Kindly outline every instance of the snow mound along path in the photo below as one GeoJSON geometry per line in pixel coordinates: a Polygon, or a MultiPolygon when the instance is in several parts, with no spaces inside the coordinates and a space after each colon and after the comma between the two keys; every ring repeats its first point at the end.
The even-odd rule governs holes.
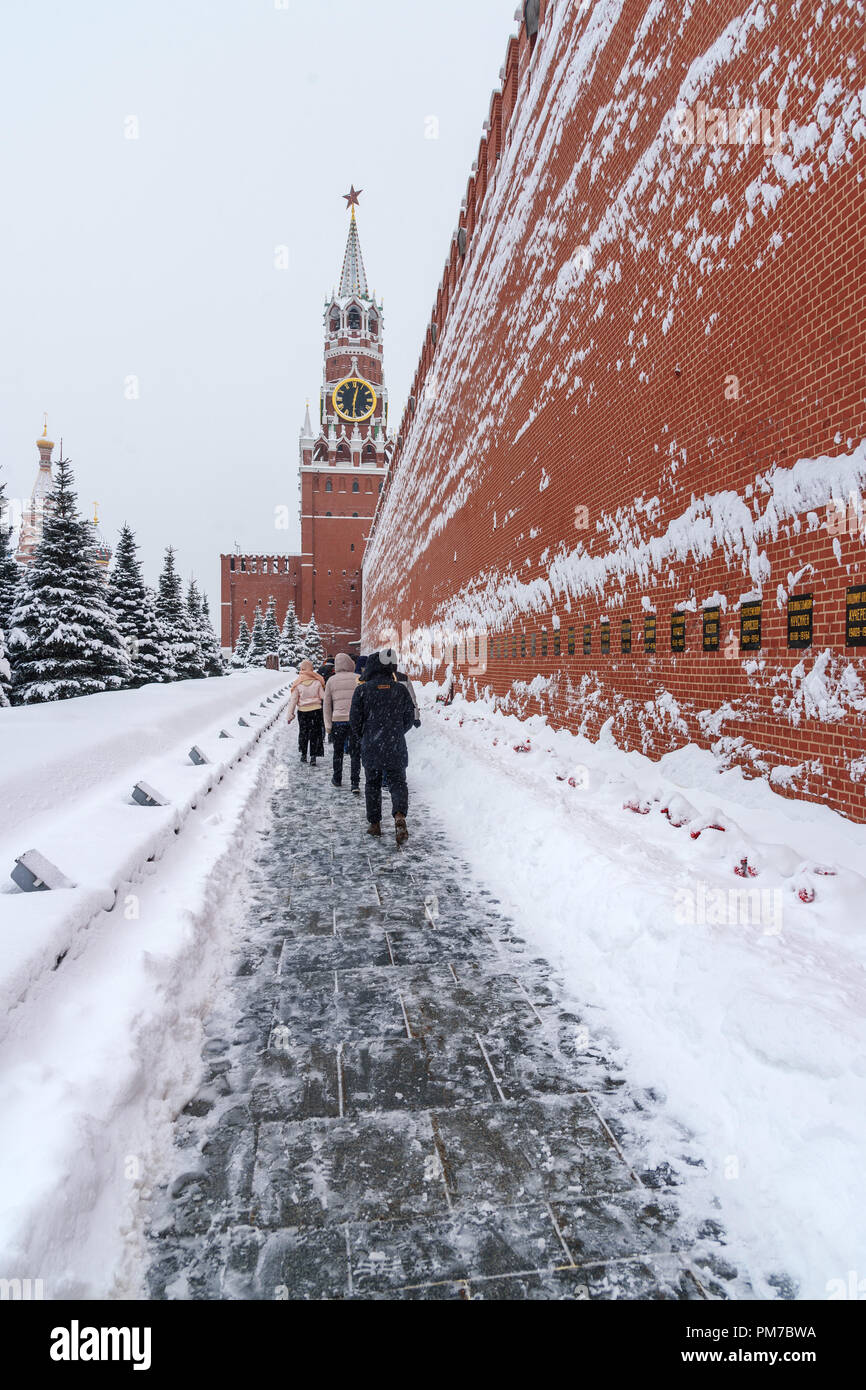
{"type": "Polygon", "coordinates": [[[86,929],[98,913],[109,910],[128,920],[136,911],[135,894],[120,892],[138,879],[148,863],[159,859],[206,797],[254,750],[288,704],[290,672],[250,671],[219,678],[108,693],[58,703],[0,710],[0,814],[0,1038],[13,1026],[18,1008],[50,974],[86,945],[86,929]],[[29,849],[36,849],[74,883],[72,888],[24,894],[9,878],[17,857],[29,849]],[[167,804],[157,807],[136,805],[131,791],[141,781],[156,789],[167,804]],[[196,766],[189,757],[195,745],[208,761],[196,766]]]}
{"type": "MultiPolygon", "coordinates": [[[[596,742],[549,726],[541,715],[524,720],[497,708],[492,696],[437,705],[435,684],[422,689],[422,731],[410,750],[410,785],[445,821],[470,871],[503,905],[527,944],[558,970],[579,1017],[588,1010],[634,1084],[664,1098],[649,1123],[681,1125],[714,1192],[735,1263],[747,1267],[758,1297],[774,1298],[780,1273],[801,1298],[822,1298],[861,1262],[866,1234],[861,1173],[866,1134],[866,828],[814,803],[778,798],[765,782],[721,766],[710,751],[689,745],[656,761],[618,747],[604,731],[596,742]]],[[[676,1189],[684,1205],[691,1200],[685,1185],[676,1189]]]]}

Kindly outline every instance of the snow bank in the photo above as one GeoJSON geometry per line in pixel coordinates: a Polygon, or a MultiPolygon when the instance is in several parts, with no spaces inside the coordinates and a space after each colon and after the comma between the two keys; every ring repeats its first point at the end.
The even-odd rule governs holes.
{"type": "Polygon", "coordinates": [[[121,901],[120,889],[151,860],[158,859],[201,802],[251,750],[288,701],[288,673],[252,670],[224,678],[152,686],[38,706],[0,710],[0,873],[7,881],[0,883],[0,1038],[15,1025],[18,1007],[64,958],[86,944],[84,929],[98,912],[114,910],[122,921],[135,907],[134,901],[121,901]],[[35,847],[76,884],[72,889],[25,894],[7,879],[18,854],[35,847]],[[165,807],[145,808],[132,801],[131,791],[143,779],[167,799],[165,807]],[[188,756],[194,743],[209,760],[205,766],[194,766],[188,756]]]}
{"type": "MultiPolygon", "coordinates": [[[[64,893],[0,894],[0,934],[6,1002],[17,1001],[4,1038],[0,1096],[4,1141],[0,1149],[0,1277],[42,1279],[46,1298],[140,1297],[144,1262],[138,1202],[159,1179],[172,1148],[175,1117],[200,1082],[200,1055],[210,1000],[223,977],[244,887],[243,867],[254,850],[275,780],[267,773],[273,726],[286,699],[275,694],[288,684],[287,673],[251,672],[217,680],[96,696],[47,707],[0,712],[0,737],[15,744],[0,774],[0,805],[7,785],[15,790],[20,820],[14,833],[4,824],[0,847],[35,843],[63,864],[80,886],[64,893]],[[26,778],[28,759],[32,777],[48,778],[69,800],[68,814],[27,813],[26,778]],[[136,807],[128,799],[133,781],[142,776],[173,800],[164,810],[136,807]],[[185,758],[193,740],[213,762],[195,769],[185,758]],[[59,946],[69,950],[59,969],[47,968],[59,946]],[[222,727],[234,737],[220,741],[222,727]]],[[[44,786],[34,781],[33,803],[44,806],[44,786]]]]}
{"type": "MultiPolygon", "coordinates": [[[[866,881],[862,875],[866,830],[815,804],[778,799],[762,780],[744,780],[738,768],[721,772],[711,753],[690,745],[655,762],[621,750],[605,735],[597,743],[549,727],[541,715],[525,720],[458,697],[450,707],[430,704],[439,687],[427,686],[423,736],[413,747],[412,780],[421,795],[446,821],[473,873],[512,911],[522,935],[560,970],[579,1015],[602,1019],[631,1081],[666,1096],[658,1118],[660,1151],[671,1118],[688,1129],[717,1198],[735,1257],[746,1264],[758,1296],[778,1296],[767,1276],[783,1273],[797,1282],[800,1297],[826,1298],[828,1282],[862,1266],[866,1224],[862,1201],[862,1155],[866,1141],[866,881]]],[[[688,1203],[688,1182],[678,1193],[688,1203]]]]}

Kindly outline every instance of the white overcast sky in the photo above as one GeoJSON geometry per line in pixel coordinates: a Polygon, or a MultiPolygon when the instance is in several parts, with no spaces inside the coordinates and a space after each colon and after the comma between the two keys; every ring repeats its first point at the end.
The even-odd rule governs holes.
{"type": "Polygon", "coordinates": [[[359,223],[368,276],[386,307],[386,365],[393,423],[398,421],[508,38],[516,29],[514,0],[78,0],[2,0],[0,15],[0,472],[12,499],[29,495],[38,459],[34,443],[47,410],[50,434],[73,462],[82,505],[98,500],[102,527],[111,542],[125,519],[138,531],[148,580],[155,582],[164,545],[174,543],[183,575],[196,574],[218,612],[218,555],[234,546],[269,552],[297,549],[297,440],[307,396],[315,398],[321,379],[323,302],[339,275],[349,217],[341,197],[352,182],[363,191],[359,223]],[[275,531],[274,508],[290,505],[292,530],[275,531]],[[275,247],[288,247],[288,270],[275,268],[275,247]],[[439,120],[439,139],[424,138],[429,116],[439,120]],[[130,377],[137,378],[139,399],[128,399],[130,377]]]}

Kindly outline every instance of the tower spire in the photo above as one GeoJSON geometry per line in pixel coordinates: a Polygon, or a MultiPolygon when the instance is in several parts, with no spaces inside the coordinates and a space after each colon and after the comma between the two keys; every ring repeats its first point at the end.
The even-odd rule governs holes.
{"type": "Polygon", "coordinates": [[[358,231],[355,209],[362,190],[355,190],[353,185],[350,193],[344,196],[351,211],[351,218],[341,277],[339,295],[344,299],[356,295],[369,299],[369,292],[358,231]]]}

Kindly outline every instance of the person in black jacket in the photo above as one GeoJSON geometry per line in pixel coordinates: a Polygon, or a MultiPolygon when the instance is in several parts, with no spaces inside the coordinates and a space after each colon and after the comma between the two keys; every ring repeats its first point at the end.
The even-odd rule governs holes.
{"type": "Polygon", "coordinates": [[[353,735],[360,745],[365,774],[365,786],[368,834],[381,836],[382,796],[382,778],[387,772],[397,843],[402,844],[409,838],[406,823],[409,800],[407,779],[408,753],[405,736],[415,723],[415,708],[406,686],[396,680],[397,655],[389,648],[369,656],[365,666],[363,680],[354,693],[350,713],[350,723],[353,735]]]}

